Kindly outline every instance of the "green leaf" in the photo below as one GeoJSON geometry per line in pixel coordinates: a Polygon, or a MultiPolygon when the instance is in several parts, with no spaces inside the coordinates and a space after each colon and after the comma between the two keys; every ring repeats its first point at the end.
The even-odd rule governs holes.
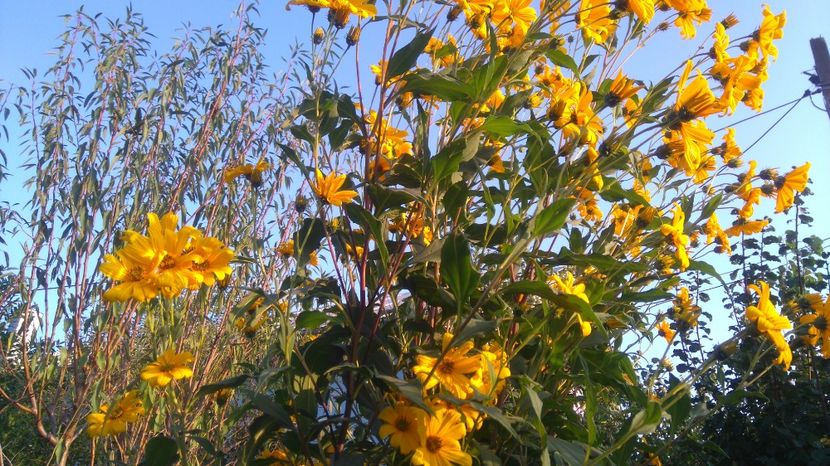
{"type": "Polygon", "coordinates": [[[572,57],[559,50],[553,49],[552,50],[548,50],[545,54],[552,63],[570,70],[576,75],[579,73],[578,66],[572,57]]]}
{"type": "Polygon", "coordinates": [[[245,391],[250,393],[250,405],[261,411],[276,422],[280,427],[287,428],[292,428],[292,424],[288,412],[281,406],[277,404],[269,397],[262,394],[245,391]]]}
{"type": "Polygon", "coordinates": [[[570,212],[576,201],[570,198],[563,198],[556,201],[551,205],[543,209],[531,222],[531,230],[535,236],[542,237],[560,229],[565,223],[570,212]]]}
{"type": "Polygon", "coordinates": [[[694,270],[702,272],[713,277],[717,279],[720,284],[727,290],[727,285],[722,277],[712,265],[706,262],[700,261],[691,260],[689,265],[688,270],[694,270]]]}
{"type": "Polygon", "coordinates": [[[631,424],[628,430],[629,434],[648,434],[654,432],[661,420],[663,411],[659,402],[649,400],[645,408],[633,416],[631,424]]]}
{"type": "Polygon", "coordinates": [[[471,98],[468,88],[461,82],[453,78],[441,75],[435,74],[433,75],[409,75],[404,78],[406,82],[403,88],[402,92],[411,92],[417,95],[434,96],[443,101],[450,102],[467,100],[471,98]]]}
{"type": "Polygon", "coordinates": [[[454,344],[461,343],[476,336],[489,334],[491,332],[497,327],[497,322],[493,320],[489,320],[471,319],[463,329],[456,334],[453,340],[454,344]]]}
{"type": "Polygon", "coordinates": [[[446,145],[441,151],[432,158],[430,162],[432,169],[434,179],[439,182],[448,177],[459,170],[460,162],[472,159],[478,150],[480,133],[476,132],[465,138],[459,138],[446,145]]]}
{"type": "Polygon", "coordinates": [[[295,325],[297,329],[315,329],[320,327],[323,323],[327,322],[330,318],[325,312],[319,311],[312,311],[310,310],[301,312],[297,317],[295,325]]]}
{"type": "Polygon", "coordinates": [[[317,218],[305,218],[301,227],[294,236],[295,254],[299,264],[307,263],[310,253],[319,249],[322,240],[325,236],[324,224],[322,220],[317,218]]]}
{"type": "Polygon", "coordinates": [[[390,59],[388,65],[386,73],[386,79],[390,80],[407,72],[416,64],[418,58],[428,43],[434,32],[434,28],[426,32],[418,32],[411,42],[397,50],[390,59]]]}
{"type": "Polygon", "coordinates": [[[440,267],[441,277],[448,285],[455,297],[459,309],[476,288],[479,282],[480,274],[472,267],[471,255],[468,242],[465,238],[456,232],[446,237],[442,250],[440,267]]]}
{"type": "Polygon", "coordinates": [[[144,451],[143,459],[138,466],[171,466],[177,463],[179,459],[177,443],[174,439],[164,436],[156,436],[149,440],[146,445],[144,451]]]}
{"type": "Polygon", "coordinates": [[[482,125],[481,129],[493,136],[497,138],[502,138],[514,135],[528,130],[526,125],[516,122],[513,118],[506,116],[489,116],[482,125]]]}
{"type": "Polygon", "coordinates": [[[689,393],[688,387],[678,395],[679,398],[670,405],[666,410],[666,411],[671,417],[670,429],[672,433],[678,432],[684,425],[689,416],[691,409],[691,399],[689,393]]]}
{"type": "Polygon", "coordinates": [[[251,377],[247,373],[233,377],[229,378],[213,384],[204,385],[200,387],[196,394],[197,397],[201,397],[218,391],[222,389],[239,387],[241,385],[251,377]]]}
{"type": "Polygon", "coordinates": [[[508,295],[526,294],[538,296],[551,301],[557,299],[557,293],[555,293],[547,283],[536,281],[524,280],[515,282],[503,288],[499,293],[503,295],[508,295]]]}
{"type": "Polygon", "coordinates": [[[415,379],[403,380],[394,377],[378,374],[374,377],[383,381],[391,388],[399,393],[410,402],[430,413],[433,411],[431,409],[423,399],[423,388],[419,380],[415,379]]]}

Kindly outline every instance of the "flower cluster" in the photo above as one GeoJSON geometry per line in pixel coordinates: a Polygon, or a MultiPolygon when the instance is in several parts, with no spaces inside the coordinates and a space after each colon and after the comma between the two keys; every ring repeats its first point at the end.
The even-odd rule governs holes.
{"type": "Polygon", "coordinates": [[[118,283],[103,294],[107,301],[127,301],[131,298],[144,303],[160,294],[169,298],[176,296],[184,289],[196,289],[203,285],[212,286],[219,280],[225,279],[232,271],[229,264],[235,253],[216,238],[204,236],[199,230],[189,226],[177,230],[178,218],[174,213],[165,214],[161,219],[152,212],[148,216],[148,231],[146,236],[129,229],[122,236],[125,246],[114,253],[106,255],[100,269],[103,274],[118,283]]]}
{"type": "Polygon", "coordinates": [[[399,400],[394,407],[388,407],[381,411],[379,417],[383,423],[380,430],[381,437],[390,437],[390,444],[406,455],[412,453],[411,462],[416,465],[471,464],[471,457],[461,449],[460,443],[467,434],[481,427],[485,415],[468,402],[457,406],[439,399],[437,395],[442,392],[461,400],[477,399],[492,402],[504,390],[505,381],[511,375],[506,354],[496,344],[485,344],[478,353],[472,353],[475,346],[471,340],[456,346],[451,346],[455,335],[448,332],[442,335],[442,356],[435,357],[422,354],[417,356],[413,371],[416,377],[422,382],[431,413],[399,400]]]}

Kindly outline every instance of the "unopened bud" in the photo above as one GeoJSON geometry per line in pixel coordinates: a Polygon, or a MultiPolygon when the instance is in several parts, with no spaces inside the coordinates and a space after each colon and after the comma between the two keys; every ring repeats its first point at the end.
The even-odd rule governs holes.
{"type": "Polygon", "coordinates": [[[361,33],[361,29],[357,26],[353,26],[349,31],[347,35],[346,42],[348,46],[352,46],[356,45],[359,41],[361,33]]]}
{"type": "Polygon", "coordinates": [[[325,34],[324,30],[320,27],[317,27],[313,34],[312,40],[315,45],[318,45],[322,43],[324,39],[325,34]]]}

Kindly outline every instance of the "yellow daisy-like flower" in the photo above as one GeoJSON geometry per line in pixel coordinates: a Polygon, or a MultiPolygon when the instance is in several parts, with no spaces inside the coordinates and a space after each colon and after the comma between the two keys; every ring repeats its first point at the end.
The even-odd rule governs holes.
{"type": "Polygon", "coordinates": [[[413,465],[436,466],[447,466],[453,464],[472,466],[472,457],[462,450],[460,442],[466,435],[465,425],[461,420],[461,414],[457,411],[449,409],[437,409],[434,416],[426,418],[420,439],[420,443],[411,460],[413,465]]]}
{"type": "Polygon", "coordinates": [[[357,196],[357,192],[350,190],[340,190],[346,179],[346,175],[337,175],[334,173],[330,173],[324,177],[319,168],[316,172],[316,182],[312,187],[315,192],[324,202],[338,207],[344,203],[350,203],[357,196]]]}
{"type": "MultiPolygon", "coordinates": [[[[449,349],[440,361],[436,358],[425,355],[418,355],[413,370],[416,376],[422,383],[427,390],[439,385],[458,398],[464,399],[472,395],[474,391],[470,376],[480,368],[480,359],[478,355],[472,356],[467,354],[474,348],[473,342],[468,341],[459,346],[449,349]]],[[[442,338],[442,347],[445,351],[453,337],[452,333],[446,332],[442,338]]]]}
{"type": "Polygon", "coordinates": [[[666,321],[661,321],[657,326],[658,334],[664,338],[668,342],[666,343],[671,343],[675,335],[675,331],[670,328],[670,324],[666,321]]]}
{"type": "Polygon", "coordinates": [[[283,243],[282,243],[276,248],[277,252],[281,254],[286,257],[291,257],[294,253],[294,240],[289,240],[283,243]]]}
{"type": "Polygon", "coordinates": [[[759,280],[758,285],[749,285],[748,288],[759,295],[758,304],[746,307],[746,318],[755,324],[759,332],[766,335],[777,348],[779,353],[774,363],[783,365],[785,370],[789,368],[792,358],[792,353],[789,345],[783,335],[783,330],[792,329],[792,324],[788,318],[779,314],[770,300],[770,292],[769,285],[765,282],[759,280]]]}
{"type": "Polygon", "coordinates": [[[193,372],[191,367],[195,358],[188,352],[177,353],[171,348],[166,351],[153,362],[143,368],[140,375],[142,380],[147,381],[152,387],[164,387],[174,380],[192,377],[193,372]]]}
{"type": "Polygon", "coordinates": [[[420,443],[419,429],[423,422],[426,413],[420,409],[410,406],[403,402],[399,402],[393,407],[387,407],[380,412],[379,418],[383,423],[379,430],[380,436],[384,438],[389,437],[391,445],[399,450],[402,454],[407,455],[418,447],[420,443]]]}
{"type": "Polygon", "coordinates": [[[779,214],[793,205],[795,192],[802,192],[806,187],[808,180],[808,174],[811,164],[808,162],[803,165],[794,169],[785,175],[776,180],[775,185],[778,190],[776,200],[775,212],[779,214]]]}
{"type": "MultiPolygon", "coordinates": [[[[586,288],[584,283],[575,284],[575,278],[569,270],[563,278],[557,275],[549,276],[548,281],[556,291],[562,294],[567,294],[572,295],[589,304],[589,299],[585,292],[586,288]]],[[[592,331],[591,323],[585,321],[577,311],[574,313],[583,336],[586,337],[590,335],[592,331]]]]}
{"type": "Polygon", "coordinates": [[[126,431],[127,427],[127,423],[137,421],[139,417],[145,413],[142,401],[138,397],[138,391],[129,391],[120,399],[115,404],[112,408],[105,404],[100,406],[99,412],[88,414],[87,419],[88,426],[86,431],[90,437],[105,436],[112,435],[126,431]]]}

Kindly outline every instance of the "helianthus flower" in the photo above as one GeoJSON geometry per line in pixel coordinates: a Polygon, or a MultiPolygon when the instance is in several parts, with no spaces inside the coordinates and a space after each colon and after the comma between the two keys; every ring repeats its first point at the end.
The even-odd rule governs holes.
{"type": "Polygon", "coordinates": [[[142,380],[147,381],[152,387],[164,387],[174,380],[192,377],[193,372],[191,367],[195,358],[190,352],[176,353],[174,349],[170,348],[161,355],[153,362],[143,368],[140,375],[142,380]]]}
{"type": "MultiPolygon", "coordinates": [[[[548,281],[554,290],[561,294],[566,294],[574,296],[583,301],[589,304],[589,299],[585,292],[586,287],[584,283],[576,284],[573,274],[568,270],[563,278],[558,275],[553,275],[548,277],[548,281]]],[[[586,337],[590,335],[592,331],[591,323],[584,321],[579,312],[574,313],[583,336],[586,337]]]]}
{"type": "Polygon", "coordinates": [[[639,91],[642,87],[626,76],[620,70],[612,82],[609,90],[604,102],[610,107],[614,107],[624,100],[628,99],[639,91]]]}
{"type": "Polygon", "coordinates": [[[118,400],[112,408],[105,404],[99,407],[99,412],[88,414],[87,419],[88,426],[86,431],[90,437],[114,435],[126,431],[127,423],[137,421],[139,417],[145,413],[142,402],[138,397],[138,391],[128,391],[122,398],[118,400]]]}
{"type": "Polygon", "coordinates": [[[776,347],[779,353],[775,361],[776,364],[781,364],[787,370],[791,364],[792,354],[789,345],[783,335],[783,330],[792,329],[792,324],[787,317],[780,315],[770,300],[770,292],[768,284],[763,281],[759,281],[757,285],[749,285],[748,288],[759,295],[759,299],[757,305],[751,305],[746,308],[746,316],[749,321],[755,324],[759,332],[766,335],[776,347]]]}
{"type": "Polygon", "coordinates": [[[697,326],[701,308],[692,302],[688,288],[682,287],[674,299],[672,310],[672,318],[679,326],[679,330],[683,331],[697,326]]]}
{"type": "Polygon", "coordinates": [[[795,192],[802,192],[806,187],[808,180],[808,174],[811,164],[808,162],[803,165],[794,169],[785,175],[776,179],[775,185],[777,189],[776,205],[775,212],[780,213],[792,206],[794,202],[794,196],[795,192]]]}
{"type": "Polygon", "coordinates": [[[289,240],[282,243],[276,248],[277,252],[281,254],[285,257],[289,257],[293,256],[294,252],[294,240],[289,240]]]}
{"type": "Polygon", "coordinates": [[[671,343],[675,335],[675,331],[671,329],[670,324],[665,320],[660,322],[657,326],[658,334],[664,338],[668,342],[666,343],[671,343]]]}
{"type": "Polygon", "coordinates": [[[680,30],[682,37],[686,39],[694,38],[696,34],[695,23],[699,24],[711,20],[711,9],[709,9],[706,0],[664,0],[665,4],[677,11],[678,16],[674,23],[680,30]]]}
{"type": "Polygon", "coordinates": [[[426,417],[419,445],[411,460],[413,465],[434,466],[446,466],[453,464],[472,466],[472,457],[462,450],[460,442],[466,435],[465,425],[461,421],[461,416],[459,412],[451,409],[437,409],[434,416],[426,417]]]}
{"type": "Polygon", "coordinates": [[[605,0],[582,0],[579,10],[576,16],[577,22],[577,28],[581,30],[583,35],[586,40],[592,40],[596,43],[601,44],[605,42],[611,36],[615,33],[617,25],[611,14],[611,7],[612,3],[605,0]]]}
{"type": "Polygon", "coordinates": [[[733,226],[725,230],[726,236],[733,237],[743,234],[747,235],[759,233],[769,224],[769,220],[743,221],[741,218],[733,224],[733,226]]]}
{"type": "Polygon", "coordinates": [[[681,121],[688,121],[695,118],[704,117],[717,113],[723,110],[718,100],[710,89],[709,84],[705,77],[698,70],[694,79],[690,82],[688,82],[690,74],[694,66],[691,60],[688,60],[683,72],[680,77],[677,87],[677,100],[674,107],[681,121]]]}
{"type": "Polygon", "coordinates": [[[350,203],[357,196],[357,192],[350,190],[340,190],[346,179],[346,175],[337,175],[333,172],[324,177],[319,168],[316,172],[316,182],[312,187],[315,192],[324,202],[338,207],[344,203],[350,203]]]}
{"type": "Polygon", "coordinates": [[[803,316],[800,321],[803,324],[809,324],[808,334],[812,336],[812,345],[815,346],[820,338],[822,341],[822,354],[825,359],[830,358],[830,294],[826,301],[817,303],[812,306],[816,313],[803,316]]]}
{"type": "Polygon", "coordinates": [[[617,1],[615,5],[622,11],[633,13],[638,19],[644,23],[648,24],[654,16],[655,8],[655,0],[620,0],[622,1],[617,1]]]}
{"type": "Polygon", "coordinates": [[[389,437],[391,445],[399,450],[402,454],[407,455],[418,447],[420,443],[419,431],[426,413],[420,409],[410,406],[403,402],[399,402],[393,407],[385,407],[378,416],[383,423],[379,430],[379,435],[383,438],[389,437]]]}
{"type": "Polygon", "coordinates": [[[478,392],[488,396],[497,396],[504,387],[506,379],[511,376],[511,372],[508,366],[508,358],[499,345],[487,343],[482,349],[480,360],[480,366],[472,379],[472,383],[474,387],[478,392]]]}
{"type": "Polygon", "coordinates": [[[659,231],[665,236],[671,240],[676,249],[676,256],[680,263],[681,270],[685,270],[690,264],[687,249],[686,249],[690,242],[690,238],[684,233],[685,219],[685,215],[679,204],[675,204],[673,211],[673,216],[671,224],[662,224],[659,231]]]}
{"type": "Polygon", "coordinates": [[[474,346],[473,342],[467,341],[459,346],[447,349],[454,335],[448,332],[442,336],[442,349],[447,353],[440,359],[424,355],[418,355],[413,370],[416,376],[422,383],[426,391],[439,385],[458,398],[465,399],[475,392],[469,377],[480,368],[480,357],[476,355],[468,355],[474,346]]]}
{"type": "Polygon", "coordinates": [[[285,466],[293,464],[289,459],[288,455],[284,450],[280,449],[272,449],[263,451],[255,458],[258,460],[270,460],[269,466],[285,466]]]}

